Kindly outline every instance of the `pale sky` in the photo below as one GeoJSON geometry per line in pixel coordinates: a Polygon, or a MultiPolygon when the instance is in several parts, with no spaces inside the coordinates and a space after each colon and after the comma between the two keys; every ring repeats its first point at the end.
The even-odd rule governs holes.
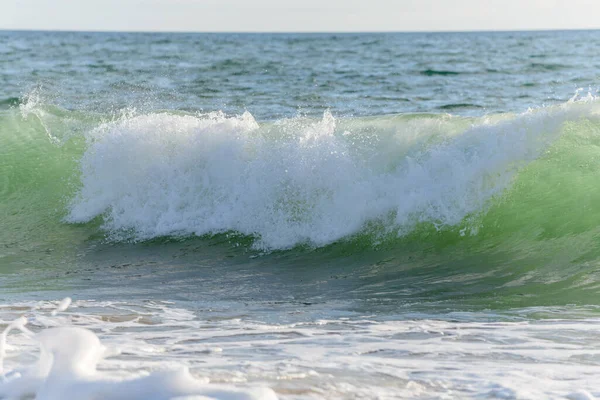
{"type": "Polygon", "coordinates": [[[256,31],[410,31],[576,29],[600,28],[600,0],[0,0],[0,29],[146,31],[233,31],[237,32],[256,31]]]}

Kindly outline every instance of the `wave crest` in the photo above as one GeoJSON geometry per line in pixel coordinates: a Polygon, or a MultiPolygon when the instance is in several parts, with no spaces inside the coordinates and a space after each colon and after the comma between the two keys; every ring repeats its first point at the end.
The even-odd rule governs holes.
{"type": "Polygon", "coordinates": [[[98,216],[104,216],[104,227],[114,239],[145,240],[161,236],[213,234],[230,231],[256,237],[255,246],[265,249],[284,249],[303,244],[323,246],[361,232],[371,223],[381,224],[385,233],[407,234],[416,224],[429,223],[439,228],[457,225],[470,215],[484,211],[490,199],[508,187],[521,167],[536,158],[559,134],[563,122],[578,115],[590,106],[583,104],[570,104],[559,108],[538,110],[520,115],[474,120],[445,116],[403,116],[337,120],[327,111],[321,120],[295,118],[260,124],[248,113],[233,118],[217,113],[195,116],[158,113],[129,117],[101,125],[87,135],[87,149],[81,160],[81,189],[71,204],[68,222],[86,222],[98,216]]]}

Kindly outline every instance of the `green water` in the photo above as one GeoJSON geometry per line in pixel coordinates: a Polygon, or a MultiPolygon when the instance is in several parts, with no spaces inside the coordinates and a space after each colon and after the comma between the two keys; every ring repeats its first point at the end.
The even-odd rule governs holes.
{"type": "MultiPolygon", "coordinates": [[[[517,163],[505,189],[482,201],[481,208],[463,216],[457,224],[449,224],[427,215],[427,208],[416,209],[406,221],[397,221],[397,211],[390,210],[348,235],[330,237],[324,245],[310,240],[297,242],[289,248],[261,248],[260,225],[254,235],[242,234],[226,226],[197,236],[192,231],[136,238],[136,232],[116,237],[111,234],[110,207],[87,223],[69,223],[69,213],[82,187],[82,157],[102,139],[85,139],[87,133],[103,123],[112,126],[133,117],[109,115],[87,115],[44,105],[3,111],[0,118],[2,195],[1,214],[2,272],[14,292],[94,287],[100,282],[118,293],[120,285],[129,285],[112,272],[140,273],[140,288],[150,289],[163,274],[174,274],[188,286],[203,280],[204,285],[218,286],[216,275],[231,275],[227,284],[240,284],[240,271],[257,286],[222,294],[226,298],[276,298],[295,284],[296,297],[307,300],[330,298],[366,302],[376,308],[395,310],[399,306],[417,309],[507,309],[517,307],[597,304],[598,222],[600,218],[596,174],[600,153],[599,125],[592,104],[564,106],[573,113],[561,118],[553,138],[534,160],[517,163]],[[273,286],[267,294],[259,289],[273,286]]],[[[474,129],[490,129],[525,117],[507,115],[490,120],[408,115],[337,121],[336,131],[343,135],[349,128],[357,132],[352,143],[358,155],[379,157],[380,175],[403,167],[392,157],[412,157],[427,162],[430,150],[459,141],[474,129]],[[427,129],[428,136],[384,153],[381,144],[410,128],[427,129]]],[[[309,187],[296,186],[284,203],[298,219],[313,211],[309,187]]],[[[282,130],[273,130],[273,123],[263,123],[269,140],[277,141],[290,130],[322,123],[317,119],[292,121],[282,130]]],[[[546,120],[561,112],[558,108],[539,120],[517,122],[522,129],[532,130],[527,124],[541,124],[540,132],[543,138],[546,120]]],[[[494,145],[480,140],[462,149],[465,158],[479,146],[494,145]]],[[[494,186],[496,172],[492,171],[479,184],[494,186]]],[[[465,197],[449,198],[446,213],[465,197]]],[[[294,230],[294,220],[288,220],[288,230],[294,230]]],[[[428,206],[440,208],[439,202],[428,206]]]]}

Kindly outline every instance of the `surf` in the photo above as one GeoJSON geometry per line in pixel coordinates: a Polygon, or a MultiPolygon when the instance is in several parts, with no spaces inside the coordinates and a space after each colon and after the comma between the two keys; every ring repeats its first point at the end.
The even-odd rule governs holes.
{"type": "MultiPolygon", "coordinates": [[[[5,197],[32,198],[40,191],[47,198],[58,198],[53,207],[63,208],[61,218],[64,223],[86,223],[101,217],[103,230],[111,239],[140,241],[167,236],[197,236],[233,232],[253,237],[256,247],[268,250],[280,250],[302,245],[322,247],[375,229],[379,235],[405,236],[424,224],[441,231],[463,226],[465,232],[478,230],[476,224],[468,224],[485,215],[489,208],[522,182],[520,176],[537,163],[551,162],[546,168],[561,171],[560,160],[547,159],[565,143],[593,141],[596,127],[596,102],[589,101],[530,111],[519,115],[498,115],[479,118],[456,117],[446,114],[395,115],[360,118],[336,118],[327,111],[321,119],[299,117],[258,123],[249,112],[239,116],[228,116],[223,113],[191,114],[170,111],[112,116],[104,119],[27,103],[18,112],[3,112],[4,177],[1,192],[5,197]],[[41,179],[52,183],[52,189],[40,185],[41,179]]],[[[589,165],[591,154],[581,154],[583,165],[589,165]]],[[[45,208],[41,202],[30,207],[45,208]]]]}
{"type": "MultiPolygon", "coordinates": [[[[102,216],[104,230],[115,240],[146,240],[167,236],[197,236],[235,232],[255,238],[254,245],[265,250],[284,250],[300,245],[322,247],[365,232],[377,225],[376,234],[404,236],[425,223],[441,231],[464,225],[486,213],[493,202],[514,185],[520,173],[552,147],[564,132],[565,126],[576,122],[582,115],[592,120],[592,104],[574,104],[552,109],[542,109],[519,115],[471,119],[441,115],[408,115],[338,120],[326,111],[321,119],[294,118],[259,124],[248,112],[240,116],[227,116],[221,113],[201,115],[179,115],[166,112],[137,115],[102,124],[85,134],[86,146],[80,161],[80,188],[69,204],[65,222],[84,223],[102,216]]],[[[472,223],[467,229],[474,232],[478,228],[472,223]]]]}
{"type": "Polygon", "coordinates": [[[454,299],[450,288],[459,278],[463,283],[462,301],[490,305],[490,298],[499,298],[498,306],[594,301],[594,264],[600,257],[595,241],[600,220],[600,193],[595,182],[600,154],[598,103],[590,96],[557,106],[539,108],[520,114],[500,114],[481,117],[463,117],[446,114],[408,114],[362,117],[339,117],[325,111],[321,117],[301,116],[270,121],[257,121],[251,114],[193,113],[171,110],[144,112],[127,109],[108,115],[64,110],[49,104],[26,101],[18,108],[0,111],[2,187],[4,224],[2,257],[7,268],[17,271],[25,264],[67,265],[119,243],[162,246],[170,240],[221,243],[262,257],[278,251],[309,264],[314,258],[335,266],[351,255],[362,267],[388,260],[373,285],[385,277],[409,282],[428,281],[426,287],[410,292],[413,299],[454,299]],[[552,297],[540,289],[544,284],[555,287],[552,297]]]}

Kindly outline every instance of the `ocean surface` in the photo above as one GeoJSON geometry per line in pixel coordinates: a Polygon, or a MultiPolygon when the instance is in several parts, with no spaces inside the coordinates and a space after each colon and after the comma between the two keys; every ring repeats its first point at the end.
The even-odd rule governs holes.
{"type": "Polygon", "coordinates": [[[259,399],[534,399],[549,398],[592,399],[600,396],[600,102],[596,97],[600,79],[600,31],[347,34],[188,34],[0,32],[0,329],[0,399],[76,400],[259,399]]]}

